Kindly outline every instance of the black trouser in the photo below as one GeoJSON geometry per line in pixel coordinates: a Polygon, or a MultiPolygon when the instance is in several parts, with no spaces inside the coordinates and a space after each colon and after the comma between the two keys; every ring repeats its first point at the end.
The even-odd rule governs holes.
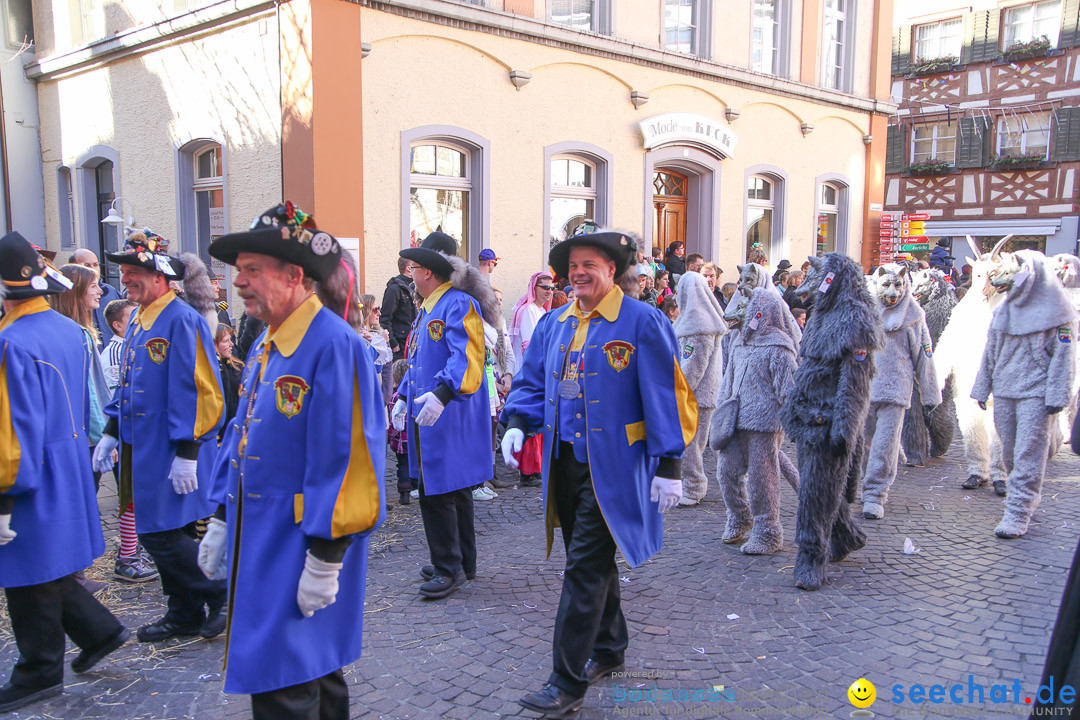
{"type": "Polygon", "coordinates": [[[549,483],[554,483],[555,500],[566,551],[566,566],[553,640],[553,671],[548,681],[570,693],[583,697],[588,686],[584,673],[585,662],[591,657],[604,664],[622,664],[628,642],[628,631],[621,608],[618,572],[615,560],[616,545],[601,513],[594,491],[588,464],[579,462],[574,456],[572,443],[560,442],[558,455],[549,473],[549,483]]]}
{"type": "Polygon", "coordinates": [[[342,670],[338,669],[318,679],[268,692],[251,695],[253,720],[349,720],[349,698],[348,687],[344,679],[342,670]]]}
{"type": "Polygon", "coordinates": [[[422,471],[419,489],[419,501],[425,533],[435,574],[453,578],[461,573],[474,574],[476,570],[476,550],[472,490],[467,488],[436,495],[426,495],[422,471]]]}
{"type": "Polygon", "coordinates": [[[205,619],[204,604],[212,612],[220,610],[225,602],[228,583],[224,580],[209,580],[197,565],[198,545],[195,539],[195,524],[191,523],[184,527],[166,531],[138,534],[139,540],[153,559],[159,572],[163,591],[167,595],[168,607],[166,618],[175,624],[188,628],[200,626],[205,619]]]}
{"type": "Polygon", "coordinates": [[[5,589],[8,610],[19,655],[11,676],[11,683],[18,686],[39,689],[62,683],[66,635],[82,649],[97,650],[124,628],[113,615],[70,575],[58,579],[40,584],[5,589]]]}
{"type": "Polygon", "coordinates": [[[397,487],[399,494],[403,493],[407,493],[416,488],[416,483],[410,478],[409,469],[409,458],[408,454],[395,453],[397,465],[396,469],[397,487]]]}

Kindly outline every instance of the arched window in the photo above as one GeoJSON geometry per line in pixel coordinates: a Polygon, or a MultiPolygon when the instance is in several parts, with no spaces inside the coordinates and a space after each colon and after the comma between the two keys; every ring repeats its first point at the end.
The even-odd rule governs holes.
{"type": "Polygon", "coordinates": [[[747,257],[754,246],[760,246],[767,256],[771,256],[773,233],[773,220],[775,208],[775,197],[774,182],[764,176],[754,175],[749,178],[747,189],[747,214],[746,251],[747,257]]]}
{"type": "Polygon", "coordinates": [[[66,251],[76,249],[76,218],[71,169],[66,166],[61,166],[57,172],[57,192],[60,239],[61,250],[66,251]]]}
{"type": "Polygon", "coordinates": [[[840,220],[840,203],[842,190],[836,183],[820,183],[817,216],[818,226],[816,244],[816,250],[818,254],[836,251],[840,220]]]}
{"type": "Polygon", "coordinates": [[[209,256],[208,248],[212,241],[225,234],[227,225],[226,188],[226,174],[222,145],[213,139],[199,139],[187,143],[179,149],[177,160],[177,173],[178,247],[175,252],[194,252],[217,273],[225,276],[226,280],[221,286],[226,286],[230,274],[227,266],[209,256]]]}
{"type": "Polygon", "coordinates": [[[423,140],[412,144],[411,152],[409,192],[410,224],[410,244],[417,245],[431,232],[440,231],[458,240],[458,254],[467,259],[470,237],[470,196],[473,189],[470,168],[470,151],[464,147],[444,141],[423,140]]]}
{"type": "Polygon", "coordinates": [[[595,219],[597,196],[597,175],[595,163],[572,155],[561,155],[553,158],[550,165],[550,185],[549,226],[550,230],[549,245],[553,245],[571,235],[574,229],[585,219],[595,219]]]}

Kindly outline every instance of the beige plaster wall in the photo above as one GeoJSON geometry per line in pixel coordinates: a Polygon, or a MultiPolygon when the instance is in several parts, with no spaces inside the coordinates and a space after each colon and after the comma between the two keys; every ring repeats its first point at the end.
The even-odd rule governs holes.
{"type": "Polygon", "coordinates": [[[702,80],[665,71],[474,32],[430,24],[366,9],[362,17],[363,37],[373,48],[363,67],[366,264],[369,291],[380,291],[387,278],[396,273],[395,264],[401,241],[400,132],[430,123],[461,127],[485,137],[491,144],[490,246],[503,258],[494,278],[510,303],[521,293],[530,274],[544,266],[543,147],[557,142],[580,141],[596,144],[613,154],[614,226],[641,232],[645,213],[644,152],[636,122],[661,112],[697,112],[723,122],[727,106],[740,110],[742,116],[730,125],[740,138],[734,157],[723,161],[719,264],[726,269],[743,260],[745,169],[762,162],[774,165],[789,173],[787,223],[792,262],[810,253],[815,225],[815,177],[828,172],[842,173],[850,182],[848,252],[858,259],[861,248],[865,148],[860,138],[869,131],[869,119],[863,114],[702,80]],[[510,69],[532,72],[532,82],[517,91],[507,78],[510,69]],[[648,93],[651,101],[636,111],[629,100],[631,88],[648,93]],[[805,138],[798,127],[805,121],[816,128],[805,138]]]}
{"type": "MultiPolygon", "coordinates": [[[[94,145],[110,146],[119,154],[117,195],[133,201],[137,224],[148,226],[168,239],[178,238],[176,199],[177,148],[191,140],[208,137],[222,143],[226,180],[228,230],[245,229],[259,213],[279,201],[281,190],[278,32],[273,13],[262,14],[228,30],[177,43],[60,79],[39,83],[43,171],[45,179],[46,231],[50,248],[60,244],[56,170],[62,165],[74,166],[78,158],[94,145]]],[[[80,247],[95,243],[97,230],[77,224],[76,235],[80,247]]],[[[124,204],[125,218],[131,210],[124,204]]]]}

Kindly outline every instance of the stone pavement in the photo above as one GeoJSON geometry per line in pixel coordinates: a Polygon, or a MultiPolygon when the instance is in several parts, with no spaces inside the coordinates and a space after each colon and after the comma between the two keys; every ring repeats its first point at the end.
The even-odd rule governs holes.
{"type": "MultiPolygon", "coordinates": [[[[783,485],[785,548],[775,556],[751,558],[720,542],[725,513],[716,484],[700,507],[673,510],[666,519],[665,550],[637,570],[620,565],[624,605],[631,633],[627,672],[636,675],[593,686],[579,717],[583,720],[617,717],[848,718],[847,686],[863,675],[877,686],[878,699],[871,709],[879,717],[1020,717],[1037,686],[1063,583],[1080,533],[1080,460],[1064,450],[1050,463],[1042,503],[1026,538],[1003,542],[992,535],[1003,505],[991,490],[963,491],[959,444],[927,468],[902,468],[883,521],[862,521],[870,537],[866,548],[832,568],[831,582],[817,594],[796,590],[792,578],[795,495],[783,485]],[[964,684],[962,699],[967,702],[968,679],[985,687],[985,705],[893,703],[893,686],[964,684]],[[1008,704],[990,704],[993,684],[1008,685],[1008,704]],[[650,699],[653,689],[676,692],[676,700],[650,699]],[[1013,702],[1013,681],[1021,684],[1019,703],[1013,702]],[[920,552],[902,552],[908,537],[920,552]]],[[[397,506],[390,456],[387,489],[393,507],[386,524],[373,538],[367,594],[365,657],[347,669],[355,718],[457,718],[534,717],[514,701],[540,686],[550,670],[550,637],[559,595],[562,552],[558,538],[550,560],[545,560],[539,489],[508,489],[493,501],[476,503],[480,577],[446,600],[430,602],[417,595],[418,570],[427,560],[418,505],[397,506]]],[[[222,641],[174,640],[155,647],[131,643],[84,677],[68,674],[64,695],[12,715],[19,718],[218,719],[250,717],[248,698],[221,694],[222,641]]],[[[129,628],[157,618],[164,610],[158,583],[133,587],[113,582],[103,597],[129,628]]],[[[4,676],[16,656],[7,621],[0,626],[0,665],[4,676]]],[[[102,488],[103,515],[112,528],[111,502],[102,488]]],[[[112,549],[89,574],[111,569],[112,549]]]]}

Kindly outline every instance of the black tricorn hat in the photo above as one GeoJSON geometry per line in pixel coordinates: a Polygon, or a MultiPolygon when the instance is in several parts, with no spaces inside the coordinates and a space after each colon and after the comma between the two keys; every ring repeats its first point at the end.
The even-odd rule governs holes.
{"type": "Polygon", "coordinates": [[[458,243],[454,238],[440,231],[434,231],[425,238],[419,247],[403,249],[399,255],[433,271],[441,277],[449,279],[453,272],[453,267],[447,257],[457,255],[458,243]]]}
{"type": "Polygon", "coordinates": [[[300,266],[308,276],[320,282],[330,276],[341,261],[342,253],[340,244],[332,235],[318,229],[313,216],[307,214],[289,200],[266,211],[253,221],[248,231],[225,235],[210,244],[209,255],[235,267],[238,253],[245,252],[271,256],[288,263],[300,266]]]}
{"type": "Polygon", "coordinates": [[[602,251],[615,262],[615,278],[622,275],[632,263],[636,255],[637,245],[633,238],[617,231],[605,231],[601,232],[574,235],[555,245],[549,252],[549,264],[559,277],[568,277],[570,252],[573,247],[584,246],[594,247],[602,251]]]}
{"type": "Polygon", "coordinates": [[[180,280],[184,278],[185,267],[181,259],[167,254],[168,241],[148,228],[140,230],[131,230],[125,238],[124,249],[118,253],[105,253],[106,259],[118,264],[135,266],[164,274],[168,280],[180,280]]]}
{"type": "Polygon", "coordinates": [[[0,280],[6,287],[6,299],[15,300],[23,300],[45,295],[62,293],[74,286],[70,280],[49,265],[33,246],[16,230],[0,238],[0,280]]]}

